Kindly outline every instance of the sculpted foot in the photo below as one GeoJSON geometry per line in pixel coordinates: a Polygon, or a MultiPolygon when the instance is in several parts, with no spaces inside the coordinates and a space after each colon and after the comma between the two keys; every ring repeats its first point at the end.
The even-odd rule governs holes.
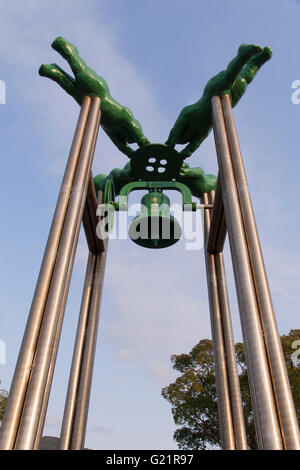
{"type": "Polygon", "coordinates": [[[241,45],[238,50],[238,55],[241,57],[249,58],[258,53],[262,50],[261,46],[256,45],[252,45],[246,44],[245,43],[241,45]]]}
{"type": "Polygon", "coordinates": [[[42,64],[39,69],[39,75],[47,77],[52,78],[53,74],[53,67],[51,63],[51,65],[43,64],[42,64]]]}
{"type": "Polygon", "coordinates": [[[268,47],[264,47],[261,52],[255,55],[251,60],[251,63],[252,61],[254,65],[260,66],[264,64],[266,62],[271,59],[272,55],[272,50],[268,47]]]}
{"type": "Polygon", "coordinates": [[[75,46],[70,43],[65,39],[62,37],[58,37],[52,42],[51,47],[55,50],[63,57],[67,59],[71,56],[78,55],[78,51],[75,46]]]}
{"type": "Polygon", "coordinates": [[[184,149],[180,152],[180,153],[184,159],[185,159],[191,156],[192,155],[192,151],[186,149],[186,148],[184,149]]]}
{"type": "Polygon", "coordinates": [[[144,147],[146,145],[150,144],[150,141],[144,136],[140,138],[138,142],[139,147],[144,147]]]}
{"type": "Polygon", "coordinates": [[[235,105],[238,101],[245,91],[246,87],[245,88],[245,83],[250,84],[254,78],[260,67],[272,57],[272,50],[268,47],[264,47],[259,53],[251,57],[251,58],[246,64],[238,76],[234,86],[232,92],[233,105],[235,105]]]}

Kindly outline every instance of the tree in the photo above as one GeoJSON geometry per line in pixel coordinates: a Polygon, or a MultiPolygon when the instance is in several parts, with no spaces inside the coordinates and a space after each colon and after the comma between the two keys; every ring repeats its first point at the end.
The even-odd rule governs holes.
{"type": "Polygon", "coordinates": [[[2,389],[0,389],[0,421],[2,421],[6,404],[7,400],[7,398],[8,394],[6,390],[2,389]]]}
{"type": "MultiPolygon", "coordinates": [[[[181,373],[175,382],[162,389],[162,396],[172,404],[172,412],[175,424],[179,426],[176,430],[173,437],[180,449],[197,449],[220,448],[217,399],[214,368],[214,360],[211,340],[203,339],[188,354],[172,355],[171,360],[174,369],[181,373]]],[[[242,343],[237,343],[235,347],[238,367],[242,401],[248,445],[250,449],[257,449],[253,414],[248,383],[247,369],[244,348],[242,343]]],[[[300,340],[300,330],[291,330],[289,334],[281,336],[281,341],[286,362],[288,374],[295,403],[298,420],[300,422],[300,367],[295,365],[291,358],[294,351],[292,345],[296,339],[300,340]]]]}

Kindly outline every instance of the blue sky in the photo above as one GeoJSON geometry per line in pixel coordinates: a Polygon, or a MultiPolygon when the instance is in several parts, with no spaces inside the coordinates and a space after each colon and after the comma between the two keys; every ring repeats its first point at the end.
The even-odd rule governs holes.
{"type": "MultiPolygon", "coordinates": [[[[9,388],[55,205],[79,110],[78,105],[54,83],[37,75],[41,63],[56,62],[68,71],[68,66],[49,46],[55,37],[62,35],[75,44],[88,64],[107,80],[112,94],[119,102],[129,107],[143,126],[145,134],[152,142],[164,142],[182,107],[198,100],[208,79],[226,66],[242,42],[270,45],[275,56],[259,73],[234,111],[279,327],[281,334],[299,326],[298,314],[300,303],[299,274],[299,146],[300,106],[292,103],[292,81],[300,79],[299,40],[300,1],[256,0],[249,2],[237,0],[188,0],[184,2],[175,0],[127,0],[45,1],[30,0],[19,2],[14,0],[0,4],[1,38],[0,45],[1,67],[0,79],[6,82],[6,105],[0,105],[2,182],[1,186],[0,269],[1,315],[0,340],[6,343],[7,364],[0,366],[1,387],[9,388]]],[[[177,377],[171,368],[170,355],[189,351],[199,339],[211,337],[203,251],[185,251],[183,241],[166,250],[145,250],[126,240],[111,240],[102,304],[86,446],[95,449],[176,449],[172,436],[175,428],[169,404],[160,396],[161,388],[177,377]]],[[[59,435],[87,255],[84,237],[81,233],[44,434],[59,435]]],[[[127,160],[100,131],[93,168],[94,174],[106,172],[117,166],[122,167],[127,160]]],[[[211,135],[191,158],[191,165],[201,166],[209,173],[216,173],[217,165],[213,139],[211,135]]],[[[235,338],[241,341],[241,335],[228,247],[225,253],[235,338]]]]}

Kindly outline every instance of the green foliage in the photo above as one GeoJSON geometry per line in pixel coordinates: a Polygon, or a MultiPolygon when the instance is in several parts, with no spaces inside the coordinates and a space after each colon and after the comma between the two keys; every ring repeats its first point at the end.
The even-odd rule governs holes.
{"type": "Polygon", "coordinates": [[[7,398],[8,394],[6,390],[0,389],[0,421],[2,421],[6,404],[7,400],[7,398]]]}
{"type": "MultiPolygon", "coordinates": [[[[172,404],[172,412],[175,423],[178,427],[173,436],[180,449],[204,449],[220,447],[217,399],[215,380],[212,340],[203,339],[188,354],[172,355],[171,360],[174,369],[181,373],[175,382],[162,389],[162,396],[172,404]]],[[[242,342],[235,345],[241,392],[241,396],[247,436],[248,445],[250,449],[257,449],[253,414],[248,383],[247,369],[244,348],[242,342]]],[[[291,355],[294,351],[291,346],[294,340],[300,339],[300,330],[291,330],[289,335],[282,335],[281,340],[297,414],[300,422],[300,382],[299,378],[300,368],[293,365],[291,355]]]]}
{"type": "Polygon", "coordinates": [[[296,367],[295,366],[292,361],[291,356],[295,349],[292,348],[292,345],[295,340],[300,340],[300,329],[294,329],[289,332],[289,335],[285,335],[281,336],[281,341],[286,364],[293,397],[295,404],[298,422],[300,424],[300,366],[296,367]]]}

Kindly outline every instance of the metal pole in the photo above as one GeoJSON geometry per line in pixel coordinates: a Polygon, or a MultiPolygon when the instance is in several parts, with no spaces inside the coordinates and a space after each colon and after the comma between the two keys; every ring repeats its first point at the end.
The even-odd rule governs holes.
{"type": "Polygon", "coordinates": [[[88,189],[86,203],[83,215],[83,225],[89,249],[90,252],[96,253],[105,249],[101,240],[97,238],[95,229],[97,224],[96,215],[96,211],[98,206],[93,180],[92,174],[91,172],[89,179],[88,189]]]}
{"type": "Polygon", "coordinates": [[[49,371],[48,375],[43,399],[43,403],[40,415],[38,428],[35,439],[34,450],[38,450],[39,448],[45,421],[47,409],[51,387],[53,375],[55,367],[56,358],[59,345],[60,336],[64,317],[64,313],[68,295],[69,287],[70,282],[73,269],[72,270],[77,247],[75,243],[74,243],[67,277],[66,284],[60,309],[59,321],[58,322],[52,354],[49,371]]]}
{"type": "MultiPolygon", "coordinates": [[[[60,335],[61,330],[64,316],[63,316],[62,312],[64,312],[67,300],[68,291],[70,280],[72,273],[72,269],[69,270],[66,282],[66,288],[64,292],[63,297],[60,316],[57,327],[57,332],[52,352],[52,356],[48,375],[44,393],[42,406],[34,445],[34,450],[39,450],[40,442],[42,436],[47,410],[48,404],[51,388],[52,380],[54,372],[57,353],[59,345],[60,335]]],[[[74,250],[74,257],[76,252],[76,246],[74,250]]]]}
{"type": "Polygon", "coordinates": [[[212,113],[213,125],[217,149],[221,180],[224,207],[225,211],[226,225],[228,230],[240,312],[243,326],[243,332],[246,336],[245,344],[247,361],[250,366],[249,371],[252,376],[252,394],[256,395],[254,399],[258,409],[254,409],[256,425],[261,431],[263,449],[282,450],[282,441],[268,364],[262,332],[262,326],[260,321],[255,290],[252,275],[247,246],[234,176],[220,98],[215,96],[212,100],[212,113]]]}
{"type": "Polygon", "coordinates": [[[87,174],[90,170],[92,161],[91,156],[91,152],[98,119],[100,102],[99,98],[93,98],[77,167],[63,230],[60,244],[57,256],[56,264],[50,288],[41,332],[36,354],[35,366],[33,370],[24,408],[21,426],[16,447],[18,449],[30,449],[33,447],[43,401],[43,397],[51,359],[51,353],[53,346],[59,315],[59,311],[68,269],[69,262],[77,220],[82,218],[81,201],[86,198],[87,184],[87,174]]]}
{"type": "Polygon", "coordinates": [[[3,421],[0,430],[0,449],[6,450],[13,449],[18,430],[27,389],[30,380],[30,376],[43,317],[44,309],[46,302],[62,230],[70,196],[73,182],[88,116],[91,101],[89,97],[85,97],[83,101],[68,160],[59,195],[44,254],[28,319],[23,338],[11,386],[8,400],[3,421]]]}
{"type": "MultiPolygon", "coordinates": [[[[76,409],[78,386],[80,378],[80,374],[87,327],[89,310],[96,260],[96,254],[90,251],[87,265],[86,274],[78,324],[74,349],[71,369],[66,400],[59,445],[60,450],[65,450],[70,449],[74,417],[76,409]]],[[[96,193],[92,194],[93,198],[97,204],[96,193]]],[[[101,192],[99,201],[102,203],[103,193],[101,192]]]]}
{"type": "Polygon", "coordinates": [[[232,328],[229,306],[228,296],[225,273],[223,255],[222,253],[218,253],[215,257],[215,263],[220,301],[221,315],[222,319],[223,335],[227,373],[230,395],[231,407],[234,427],[234,431],[236,442],[236,450],[247,450],[248,447],[242,405],[241,394],[236,359],[232,328]]]}
{"type": "MultiPolygon", "coordinates": [[[[255,388],[253,382],[253,375],[251,363],[247,362],[247,368],[249,383],[251,398],[252,406],[254,414],[256,418],[255,426],[256,430],[256,435],[258,444],[258,448],[263,449],[263,442],[261,434],[261,428],[259,420],[259,415],[258,408],[256,402],[256,393],[255,388]]],[[[243,335],[245,351],[248,351],[247,340],[247,336],[245,332],[244,318],[240,315],[242,331],[243,335]]],[[[219,141],[216,137],[215,127],[213,122],[215,142],[218,157],[220,153],[219,141]]],[[[219,189],[221,186],[221,174],[219,170],[219,189]]],[[[234,258],[232,257],[233,266],[234,264],[234,258]]],[[[237,294],[239,297],[239,293],[237,289],[237,294]]],[[[225,140],[226,142],[226,136],[224,136],[225,140]]],[[[213,102],[212,105],[213,107],[213,102]]]]}
{"type": "Polygon", "coordinates": [[[93,285],[88,315],[88,322],[86,328],[86,332],[85,341],[81,364],[80,377],[78,384],[76,408],[74,414],[73,424],[70,448],[73,450],[79,450],[83,448],[84,444],[86,429],[91,389],[95,354],[99,319],[99,309],[102,292],[104,277],[107,252],[107,242],[105,251],[99,252],[97,256],[93,281],[93,285]]]}
{"type": "MultiPolygon", "coordinates": [[[[77,247],[77,242],[79,235],[81,223],[81,219],[78,219],[76,225],[72,249],[64,291],[60,308],[59,319],[56,331],[54,343],[51,356],[50,366],[43,399],[43,403],[40,415],[38,430],[36,435],[34,449],[37,450],[39,449],[40,440],[42,436],[47,409],[55,365],[62,327],[69,289],[77,247]]],[[[92,148],[91,157],[93,158],[96,146],[100,121],[100,113],[99,113],[92,148]]],[[[83,211],[87,203],[83,198],[81,202],[81,211],[83,211]]],[[[88,178],[90,184],[91,173],[88,178]]]]}
{"type": "MultiPolygon", "coordinates": [[[[218,409],[221,444],[223,450],[232,450],[236,449],[232,415],[231,408],[229,388],[226,365],[226,355],[224,346],[221,313],[218,291],[218,286],[214,254],[210,255],[205,250],[205,255],[209,300],[213,347],[215,362],[216,390],[217,388],[218,409]]],[[[204,209],[204,233],[205,247],[208,238],[210,223],[210,210],[204,209]]],[[[208,205],[208,196],[206,192],[203,196],[203,203],[208,205]]]]}
{"type": "MultiPolygon", "coordinates": [[[[247,450],[247,440],[241,397],[240,387],[237,366],[234,341],[229,303],[223,254],[219,253],[214,256],[215,260],[216,273],[219,298],[221,315],[223,339],[224,342],[225,358],[227,370],[228,383],[230,394],[231,409],[237,450],[247,450]]],[[[215,197],[215,192],[212,190],[209,196],[210,203],[214,203],[215,197]]]]}
{"type": "Polygon", "coordinates": [[[66,401],[60,437],[60,450],[66,450],[70,448],[70,444],[72,433],[74,414],[76,406],[78,385],[80,374],[82,357],[84,346],[89,309],[96,259],[96,255],[90,252],[89,254],[87,266],[83,293],[78,324],[74,349],[70,376],[69,381],[66,401]]]}
{"type": "Polygon", "coordinates": [[[216,191],[211,191],[210,195],[213,193],[215,193],[213,197],[214,201],[213,208],[211,212],[210,219],[210,229],[206,247],[207,252],[211,254],[215,254],[223,251],[223,249],[227,233],[227,232],[224,214],[224,210],[222,198],[222,194],[220,180],[218,176],[216,191]]]}
{"type": "Polygon", "coordinates": [[[265,341],[268,353],[274,387],[275,391],[285,444],[287,449],[294,450],[300,449],[300,437],[295,408],[292,396],[279,334],[273,308],[271,296],[266,272],[249,191],[243,162],[236,130],[229,96],[225,95],[222,99],[223,112],[234,171],[247,239],[255,283],[264,331],[265,341]]]}

